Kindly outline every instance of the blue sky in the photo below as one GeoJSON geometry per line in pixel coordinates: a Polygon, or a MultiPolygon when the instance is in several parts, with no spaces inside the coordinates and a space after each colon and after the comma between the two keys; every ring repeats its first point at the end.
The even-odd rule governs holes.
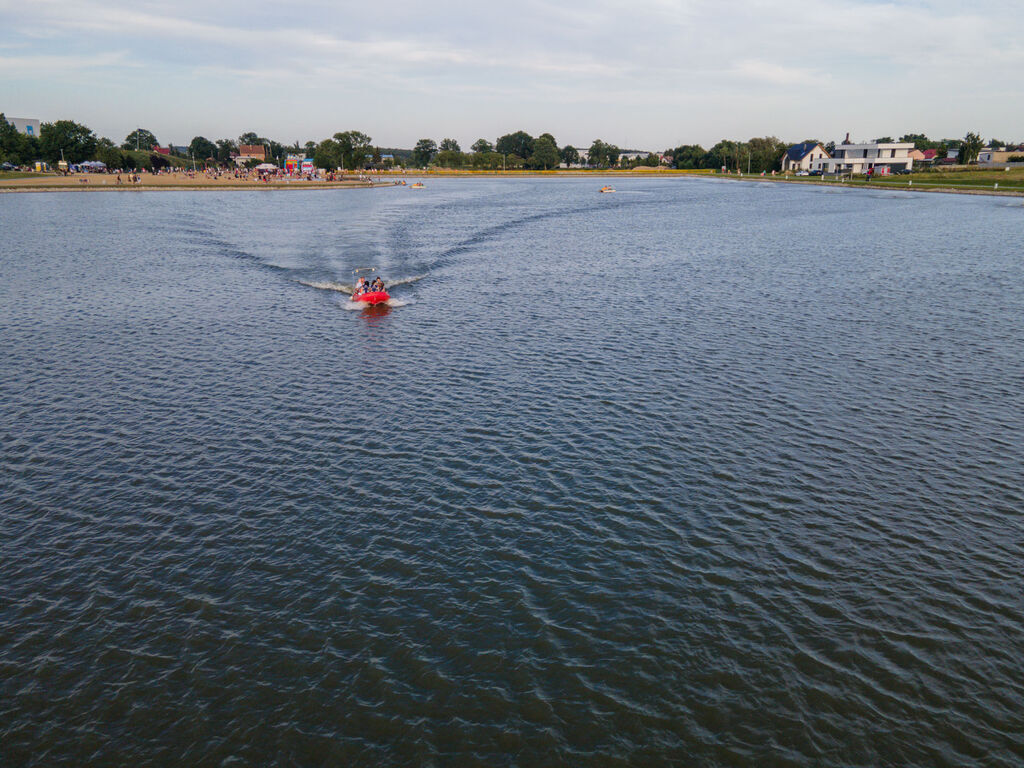
{"type": "Polygon", "coordinates": [[[848,130],[855,141],[916,131],[939,137],[961,137],[968,129],[1006,140],[1024,140],[1024,104],[1019,87],[1024,58],[1018,0],[893,0],[652,0],[524,1],[505,5],[461,1],[352,3],[298,0],[288,3],[90,0],[0,0],[0,110],[11,116],[77,120],[118,142],[137,125],[152,130],[162,142],[186,143],[197,134],[214,140],[251,130],[283,142],[319,140],[341,130],[363,130],[379,145],[411,147],[418,138],[456,138],[465,149],[475,140],[522,129],[534,135],[550,131],[560,143],[586,146],[597,137],[624,147],[657,150],[684,143],[712,144],[719,139],[774,135],[786,140],[841,139],[848,130]]]}

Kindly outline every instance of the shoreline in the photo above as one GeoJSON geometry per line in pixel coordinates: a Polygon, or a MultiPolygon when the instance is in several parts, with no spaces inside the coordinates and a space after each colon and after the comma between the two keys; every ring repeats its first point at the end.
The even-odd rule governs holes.
{"type": "Polygon", "coordinates": [[[789,179],[774,177],[717,175],[712,177],[717,180],[737,182],[741,181],[762,183],[766,182],[771,183],[805,185],[853,190],[858,189],[869,189],[902,192],[919,192],[993,196],[1002,197],[1024,197],[1024,190],[1006,190],[936,185],[932,186],[907,186],[891,184],[866,182],[841,182],[798,179],[789,179]]]}
{"type": "Polygon", "coordinates": [[[44,179],[42,184],[39,178],[0,181],[0,193],[93,192],[166,192],[191,191],[265,191],[288,190],[364,189],[399,186],[397,181],[383,181],[370,183],[363,181],[308,182],[304,181],[262,183],[256,182],[188,183],[178,179],[154,183],[124,184],[119,185],[106,183],[82,184],[79,177],[61,177],[57,179],[44,179]]]}
{"type": "Polygon", "coordinates": [[[1023,189],[1001,189],[947,185],[938,180],[934,185],[921,178],[918,186],[858,181],[845,182],[829,181],[804,177],[788,178],[778,176],[734,175],[673,169],[640,170],[478,171],[462,171],[440,170],[401,174],[401,178],[384,176],[373,182],[354,180],[332,181],[308,181],[299,179],[266,183],[231,179],[220,182],[156,176],[137,184],[110,184],[104,175],[26,178],[6,180],[0,179],[0,193],[89,192],[234,191],[324,190],[391,187],[400,186],[401,180],[456,178],[559,178],[563,177],[578,178],[636,178],[665,179],[687,177],[724,181],[807,185],[845,189],[864,189],[1005,197],[1024,197],[1023,189]],[[83,178],[99,183],[82,183],[83,178]]]}

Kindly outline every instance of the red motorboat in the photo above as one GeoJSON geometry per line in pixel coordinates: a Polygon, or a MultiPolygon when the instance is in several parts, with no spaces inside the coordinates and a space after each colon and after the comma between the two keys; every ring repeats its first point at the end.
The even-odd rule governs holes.
{"type": "Polygon", "coordinates": [[[388,301],[390,297],[388,293],[382,290],[383,291],[376,291],[363,293],[353,297],[352,300],[358,302],[364,302],[373,305],[383,303],[388,301]]]}

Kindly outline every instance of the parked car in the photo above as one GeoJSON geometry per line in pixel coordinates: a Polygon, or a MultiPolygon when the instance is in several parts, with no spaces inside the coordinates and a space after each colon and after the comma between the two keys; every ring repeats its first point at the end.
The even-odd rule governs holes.
{"type": "Polygon", "coordinates": [[[808,175],[813,176],[821,176],[822,174],[822,170],[818,169],[814,170],[811,170],[808,175]]]}
{"type": "Polygon", "coordinates": [[[5,162],[0,165],[0,170],[7,171],[11,171],[15,170],[15,166],[9,162],[5,162]]]}
{"type": "Polygon", "coordinates": [[[894,174],[899,175],[908,175],[912,173],[912,170],[907,168],[902,168],[894,171],[894,174]]]}
{"type": "Polygon", "coordinates": [[[810,175],[808,171],[804,170],[800,170],[795,173],[796,176],[806,176],[810,175]]]}

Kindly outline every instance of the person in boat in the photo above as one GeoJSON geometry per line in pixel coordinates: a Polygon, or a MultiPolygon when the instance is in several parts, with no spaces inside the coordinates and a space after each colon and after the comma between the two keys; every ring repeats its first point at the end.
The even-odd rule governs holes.
{"type": "Polygon", "coordinates": [[[359,277],[355,285],[353,292],[353,296],[359,296],[368,291],[368,286],[365,277],[359,277]]]}
{"type": "Polygon", "coordinates": [[[385,290],[384,282],[379,276],[374,279],[371,285],[370,290],[374,292],[381,292],[385,290]]]}

